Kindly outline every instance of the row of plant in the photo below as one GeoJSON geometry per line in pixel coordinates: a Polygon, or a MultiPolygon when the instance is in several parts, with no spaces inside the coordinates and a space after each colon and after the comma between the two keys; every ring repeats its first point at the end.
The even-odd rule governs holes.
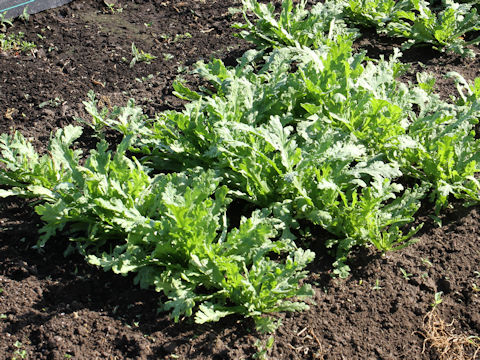
{"type": "Polygon", "coordinates": [[[431,2],[424,0],[330,0],[318,3],[306,11],[307,0],[302,0],[294,9],[292,1],[283,1],[280,17],[275,15],[275,8],[273,4],[263,4],[253,0],[243,0],[243,10],[245,23],[237,24],[236,28],[247,29],[240,35],[262,46],[278,45],[278,42],[291,46],[299,43],[308,46],[314,45],[331,26],[354,37],[359,35],[360,31],[355,27],[376,29],[378,33],[405,39],[401,47],[407,49],[414,45],[430,46],[441,51],[452,51],[463,56],[475,56],[474,52],[466,46],[479,43],[480,17],[477,12],[477,1],[463,1],[459,3],[452,0],[443,0],[433,6],[431,2]],[[257,19],[253,22],[249,20],[252,13],[257,19]]]}
{"type": "Polygon", "coordinates": [[[300,232],[300,221],[320,226],[331,235],[325,245],[336,259],[333,272],[342,277],[349,275],[348,255],[355,246],[375,246],[381,253],[408,245],[421,225],[411,226],[422,201],[431,203],[438,215],[452,198],[465,199],[466,205],[480,201],[479,165],[480,143],[475,132],[480,108],[480,79],[469,85],[459,74],[453,74],[460,96],[447,103],[435,95],[433,78],[427,74],[418,74],[418,84],[403,84],[395,79],[405,70],[397,52],[389,59],[374,61],[352,51],[353,31],[318,4],[308,13],[301,4],[294,8],[291,0],[283,0],[283,11],[278,16],[259,3],[244,0],[244,5],[265,11],[258,21],[247,23],[241,35],[257,44],[259,49],[247,51],[234,67],[226,67],[220,59],[198,63],[195,72],[212,85],[195,91],[180,82],[173,84],[177,95],[188,101],[183,111],[164,111],[150,118],[131,100],[127,106],[101,110],[92,91],[84,105],[91,118],[87,121],[100,139],[96,148],[86,154],[74,146],[83,129],[76,125],[57,130],[45,155],[39,155],[21,133],[0,136],[1,159],[0,184],[5,185],[0,196],[22,196],[38,200],[35,209],[44,223],[37,246],[40,250],[52,236],[70,240],[69,251],[79,251],[90,263],[121,274],[136,273],[135,282],[144,287],[153,287],[166,296],[162,308],[171,312],[175,320],[195,313],[195,322],[215,321],[232,313],[254,318],[259,330],[272,330],[279,324],[266,314],[307,309],[304,300],[314,293],[308,284],[301,284],[307,275],[305,268],[315,255],[294,236],[300,232]],[[244,213],[239,225],[232,224],[228,215],[238,210],[232,200],[248,202],[252,213],[244,213]],[[124,136],[119,145],[109,144],[103,139],[104,129],[114,129],[124,136]],[[315,19],[305,28],[305,19],[311,19],[315,8],[315,19]]]}

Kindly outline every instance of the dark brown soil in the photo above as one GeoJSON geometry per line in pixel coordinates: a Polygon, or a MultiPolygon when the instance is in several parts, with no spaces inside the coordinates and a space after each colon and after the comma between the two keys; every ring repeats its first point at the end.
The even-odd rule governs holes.
{"type": "MultiPolygon", "coordinates": [[[[249,45],[233,37],[232,23],[236,20],[228,11],[228,7],[240,5],[236,0],[136,1],[119,0],[116,6],[123,8],[123,12],[109,13],[103,1],[77,0],[68,5],[32,16],[26,24],[17,20],[9,32],[25,31],[27,39],[36,42],[38,49],[31,55],[0,52],[0,133],[17,130],[34,139],[38,148],[43,149],[51,131],[85,116],[82,103],[91,88],[106,106],[119,105],[132,97],[150,113],[182,105],[172,94],[171,82],[197,60],[219,57],[231,64],[249,45]],[[131,43],[158,57],[151,64],[139,63],[130,69],[131,43]]],[[[37,241],[36,231],[39,221],[28,202],[11,198],[0,202],[0,359],[250,359],[257,350],[255,340],[267,338],[254,333],[251,321],[232,317],[218,323],[198,326],[189,318],[174,324],[165,313],[157,314],[158,293],[135,288],[130,278],[125,278],[90,267],[78,256],[63,257],[67,242],[60,237],[48,244],[42,254],[31,248],[37,241]]],[[[443,302],[436,307],[435,314],[446,323],[452,336],[480,336],[480,206],[467,209],[457,203],[443,217],[443,226],[437,227],[428,219],[415,245],[382,257],[373,251],[363,250],[353,256],[352,276],[346,280],[330,278],[331,259],[321,254],[321,235],[314,236],[312,247],[318,254],[309,279],[317,291],[310,310],[302,313],[280,314],[284,324],[275,335],[275,343],[268,356],[274,359],[441,359],[441,352],[423,339],[432,335],[432,329],[425,328],[425,316],[432,308],[435,293],[442,291],[443,302]]],[[[415,71],[424,70],[432,72],[438,77],[438,89],[444,99],[455,93],[454,83],[441,77],[449,71],[457,71],[471,80],[480,73],[480,61],[415,49],[405,54],[404,60],[412,64],[411,73],[404,78],[413,82],[415,71]]],[[[393,45],[391,40],[367,34],[356,44],[372,57],[390,53],[393,45]]]]}

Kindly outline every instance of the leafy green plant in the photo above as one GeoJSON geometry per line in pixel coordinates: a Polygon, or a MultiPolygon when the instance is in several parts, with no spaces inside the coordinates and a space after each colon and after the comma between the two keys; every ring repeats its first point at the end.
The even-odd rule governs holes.
{"type": "Polygon", "coordinates": [[[474,52],[466,47],[469,45],[480,43],[480,36],[467,41],[464,37],[467,33],[471,33],[480,29],[480,18],[477,13],[477,9],[470,3],[457,3],[452,0],[445,0],[440,11],[433,11],[430,3],[424,0],[404,0],[400,1],[386,0],[349,0],[344,3],[344,15],[355,24],[363,26],[376,28],[378,32],[385,33],[391,36],[409,39],[402,44],[402,48],[406,49],[414,45],[429,44],[435,49],[442,51],[452,51],[465,56],[475,56],[474,52]]]}
{"type": "Polygon", "coordinates": [[[237,35],[254,43],[261,49],[273,47],[292,46],[302,45],[312,48],[318,48],[326,41],[327,37],[333,38],[341,34],[354,39],[357,35],[357,31],[346,26],[341,17],[343,6],[334,2],[319,3],[314,5],[310,11],[305,10],[306,1],[302,0],[295,7],[292,0],[283,0],[280,14],[276,14],[273,4],[264,4],[254,0],[242,0],[243,6],[242,11],[245,23],[236,23],[233,27],[241,30],[237,35]],[[250,13],[257,19],[254,23],[250,19],[250,13]]]}
{"type": "Polygon", "coordinates": [[[174,58],[174,56],[172,54],[168,53],[163,53],[162,56],[163,54],[163,59],[164,61],[168,61],[174,58]]]}
{"type": "MultiPolygon", "coordinates": [[[[352,55],[351,40],[340,37],[335,41],[325,40],[328,51],[296,47],[282,47],[264,57],[262,66],[257,67],[256,62],[261,59],[262,52],[248,51],[235,68],[229,68],[217,59],[208,64],[198,63],[196,71],[211,83],[214,89],[195,92],[179,82],[174,85],[177,96],[190,101],[182,112],[166,111],[149,120],[135,104],[100,115],[93,102],[85,103],[95,122],[110,126],[126,135],[134,137],[131,150],[142,155],[141,161],[161,170],[180,171],[199,166],[223,173],[223,184],[232,189],[232,195],[273,211],[292,229],[297,228],[297,219],[306,219],[324,228],[333,235],[327,244],[337,258],[335,272],[344,278],[348,273],[347,256],[353,246],[372,244],[383,252],[406,247],[420,227],[409,228],[422,199],[429,193],[438,213],[446,205],[450,196],[478,202],[478,192],[473,174],[478,173],[476,165],[479,142],[473,135],[477,102],[473,97],[468,103],[455,105],[447,104],[434,95],[427,79],[418,86],[409,88],[394,79],[403,71],[397,53],[389,60],[381,60],[376,64],[366,61],[363,54],[352,55]],[[406,181],[415,184],[407,189],[402,183],[406,181]]],[[[282,236],[293,238],[291,231],[284,231],[282,236]]]]}
{"type": "Polygon", "coordinates": [[[152,55],[151,54],[138,49],[132,41],[131,50],[131,52],[133,57],[129,64],[129,67],[132,68],[136,63],[141,62],[145,62],[146,64],[150,64],[152,60],[156,59],[156,57],[152,55]]]}
{"type": "Polygon", "coordinates": [[[100,109],[92,91],[84,106],[99,140],[96,148],[87,155],[73,146],[83,129],[69,126],[53,134],[47,153],[41,157],[21,134],[1,135],[0,196],[20,196],[38,199],[35,210],[44,222],[37,248],[59,233],[71,239],[69,251],[77,250],[92,264],[123,275],[135,272],[135,282],[164,294],[163,310],[170,311],[175,320],[195,314],[196,323],[215,321],[232,313],[254,318],[257,330],[273,332],[280,324],[267,315],[274,312],[307,309],[304,300],[313,294],[309,285],[300,285],[306,274],[305,268],[315,255],[295,243],[300,221],[318,225],[330,234],[325,245],[335,258],[334,273],[344,278],[349,275],[348,257],[353,247],[374,246],[383,253],[409,245],[420,226],[411,225],[422,200],[433,202],[438,214],[453,197],[465,199],[467,205],[480,202],[478,180],[479,141],[474,133],[479,113],[480,79],[472,85],[456,77],[460,98],[449,104],[434,94],[434,84],[427,75],[418,77],[418,85],[405,85],[396,80],[403,70],[398,50],[389,59],[369,60],[364,53],[353,53],[351,33],[333,30],[338,18],[329,18],[329,36],[322,36],[320,29],[309,37],[306,28],[294,22],[309,19],[302,3],[294,9],[291,1],[285,0],[278,22],[272,8],[252,1],[248,2],[258,14],[259,24],[245,26],[243,35],[261,48],[247,51],[235,67],[227,67],[220,59],[198,63],[195,72],[211,85],[194,90],[179,81],[174,84],[175,94],[187,102],[182,111],[164,111],[149,117],[131,99],[126,106],[100,109]],[[226,216],[233,199],[247,201],[252,210],[234,226],[226,216]],[[125,137],[113,148],[103,140],[102,129],[113,128],[125,137]]]}
{"type": "Polygon", "coordinates": [[[429,45],[441,51],[452,51],[465,56],[475,56],[474,52],[466,46],[480,43],[480,36],[465,40],[466,36],[480,29],[480,18],[474,5],[470,3],[457,3],[452,0],[445,0],[439,12],[432,10],[432,6],[426,0],[356,0],[328,1],[316,4],[308,12],[305,8],[306,1],[302,1],[294,7],[292,0],[283,0],[281,13],[277,14],[273,5],[260,3],[256,0],[243,0],[244,23],[235,25],[235,27],[242,30],[238,35],[254,43],[260,48],[302,45],[317,49],[324,43],[326,38],[334,38],[339,35],[354,37],[360,32],[352,26],[375,28],[380,33],[395,37],[407,38],[401,48],[406,49],[414,45],[429,45]],[[255,17],[257,21],[251,21],[251,14],[255,17]]]}
{"type": "Polygon", "coordinates": [[[390,0],[348,0],[343,2],[343,15],[355,24],[365,27],[375,27],[382,28],[392,21],[396,19],[398,12],[409,8],[409,2],[404,0],[400,1],[390,0]]]}
{"type": "MultiPolygon", "coordinates": [[[[457,107],[439,103],[437,97],[431,96],[428,100],[429,106],[438,109],[429,116],[412,116],[413,120],[408,135],[403,139],[410,145],[402,150],[402,158],[411,165],[405,165],[404,171],[433,185],[434,189],[430,197],[435,200],[435,210],[437,214],[446,206],[450,195],[473,202],[479,201],[480,184],[474,175],[480,171],[479,165],[480,157],[480,143],[475,137],[475,126],[478,122],[479,100],[469,86],[471,94],[468,98],[463,95],[461,87],[459,91],[463,99],[457,102],[457,107]]],[[[474,83],[479,84],[478,79],[474,83]]]]}
{"type": "Polygon", "coordinates": [[[109,151],[107,142],[101,141],[80,165],[81,151],[71,149],[72,144],[81,134],[81,128],[70,126],[58,131],[51,140],[48,154],[40,157],[19,133],[0,136],[1,160],[8,170],[1,172],[0,183],[11,185],[10,190],[0,190],[0,196],[18,195],[44,199],[35,209],[45,223],[37,246],[41,248],[49,239],[60,231],[67,233],[73,243],[72,248],[84,255],[89,263],[120,274],[136,273],[135,282],[142,287],[153,287],[167,297],[161,308],[170,312],[176,321],[185,316],[191,316],[196,307],[195,321],[199,323],[214,321],[233,313],[252,317],[265,326],[274,322],[261,315],[279,311],[293,311],[305,309],[308,305],[299,301],[313,295],[309,285],[300,286],[299,281],[307,275],[303,269],[315,256],[311,251],[300,249],[286,239],[275,239],[284,226],[281,221],[270,216],[268,211],[256,211],[248,218],[242,218],[239,227],[229,230],[225,212],[229,201],[227,187],[218,185],[221,179],[213,172],[194,169],[182,173],[150,175],[150,168],[125,155],[133,137],[126,137],[118,146],[115,152],[109,151]]]}
{"type": "MultiPolygon", "coordinates": [[[[408,191],[392,202],[402,187],[387,178],[401,175],[396,165],[383,163],[380,159],[369,161],[370,156],[361,142],[356,143],[343,129],[343,123],[322,134],[317,132],[324,120],[311,121],[313,115],[331,115],[342,110],[327,89],[335,84],[343,84],[338,79],[345,75],[343,71],[360,76],[363,69],[335,68],[336,64],[349,58],[351,49],[346,42],[339,45],[332,44],[333,50],[319,58],[308,50],[282,49],[271,55],[258,77],[248,63],[248,58],[257,56],[254,52],[247,53],[243,60],[244,66],[230,71],[218,59],[209,65],[199,64],[197,71],[211,81],[217,89],[217,94],[210,97],[204,97],[179,84],[174,85],[180,97],[193,100],[183,113],[166,112],[151,122],[131,106],[120,111],[126,115],[100,116],[93,103],[86,104],[97,122],[102,122],[126,134],[137,135],[134,148],[146,155],[142,161],[150,161],[155,167],[175,171],[194,166],[218,169],[225,175],[225,184],[235,191],[235,195],[263,207],[272,207],[285,214],[284,221],[295,227],[294,217],[306,218],[324,227],[339,238],[330,240],[329,247],[338,247],[339,266],[352,246],[371,242],[383,250],[392,249],[412,236],[416,229],[405,235],[398,228],[409,220],[419,205],[418,201],[423,195],[422,190],[408,191]],[[299,71],[291,75],[285,71],[294,59],[300,62],[299,71]],[[311,115],[314,100],[323,107],[311,115]],[[288,123],[294,123],[298,131],[294,133],[288,123]],[[314,99],[320,94],[328,94],[323,98],[314,99]],[[312,83],[310,79],[318,79],[318,84],[312,83]],[[366,183],[376,184],[370,189],[366,183]],[[324,68],[330,68],[329,72],[324,73],[324,68]],[[285,114],[280,120],[279,113],[285,114]]],[[[359,59],[351,63],[359,67],[359,59]]],[[[365,142],[373,137],[364,135],[365,142]]]]}
{"type": "Polygon", "coordinates": [[[432,11],[428,2],[421,0],[409,0],[413,7],[405,11],[400,11],[396,12],[396,18],[385,27],[388,34],[404,37],[410,39],[401,46],[405,49],[419,43],[430,44],[436,49],[443,51],[452,51],[465,56],[475,56],[475,53],[470,49],[465,48],[468,45],[480,43],[480,35],[468,41],[464,39],[465,34],[475,31],[480,30],[480,18],[474,5],[468,3],[460,4],[450,0],[444,0],[445,7],[437,14],[432,11]]]}
{"type": "Polygon", "coordinates": [[[187,32],[183,34],[176,34],[173,40],[172,39],[173,43],[174,43],[187,39],[192,38],[192,35],[188,32],[187,32]]]}
{"type": "Polygon", "coordinates": [[[427,258],[421,258],[421,263],[426,266],[431,267],[433,266],[432,262],[427,258]]]}

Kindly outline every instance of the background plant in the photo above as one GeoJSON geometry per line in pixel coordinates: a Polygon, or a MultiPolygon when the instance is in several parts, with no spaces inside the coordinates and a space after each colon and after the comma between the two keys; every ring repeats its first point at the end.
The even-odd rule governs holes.
{"type": "Polygon", "coordinates": [[[444,5],[440,12],[436,12],[432,11],[428,2],[421,0],[410,0],[411,8],[407,10],[403,10],[397,11],[393,20],[387,24],[385,32],[390,35],[404,37],[410,39],[401,46],[406,49],[413,45],[422,43],[432,45],[433,48],[442,51],[452,51],[465,56],[476,56],[472,50],[467,48],[468,45],[480,43],[480,37],[477,36],[467,41],[465,37],[467,33],[472,33],[480,29],[480,18],[475,7],[471,4],[467,3],[462,4],[449,0],[444,0],[444,5]]]}
{"type": "Polygon", "coordinates": [[[262,47],[284,45],[288,46],[301,45],[318,48],[325,38],[343,34],[355,37],[360,33],[355,27],[374,28],[380,33],[408,39],[402,45],[403,50],[415,45],[429,45],[440,51],[452,51],[465,56],[475,56],[474,52],[467,45],[478,44],[480,40],[479,36],[466,40],[465,38],[480,29],[480,18],[473,3],[457,3],[452,0],[444,0],[440,9],[434,9],[430,3],[424,0],[356,0],[328,1],[316,4],[309,10],[305,10],[306,1],[302,1],[294,7],[292,0],[282,0],[282,10],[279,14],[275,13],[273,4],[266,5],[254,0],[243,0],[243,11],[245,22],[234,26],[244,30],[238,35],[262,47]],[[250,21],[249,14],[253,14],[256,18],[255,22],[250,21]]]}
{"type": "Polygon", "coordinates": [[[325,42],[328,37],[333,38],[341,34],[354,39],[358,34],[357,30],[349,28],[344,22],[342,16],[343,4],[334,2],[316,3],[310,11],[305,8],[307,1],[303,0],[294,6],[292,0],[282,0],[281,12],[277,14],[272,3],[264,4],[254,0],[242,0],[243,6],[242,12],[245,22],[234,24],[234,28],[240,29],[239,36],[257,45],[260,49],[272,47],[293,46],[301,45],[313,48],[318,48],[325,42]],[[250,20],[250,15],[254,16],[254,21],[250,20]]]}

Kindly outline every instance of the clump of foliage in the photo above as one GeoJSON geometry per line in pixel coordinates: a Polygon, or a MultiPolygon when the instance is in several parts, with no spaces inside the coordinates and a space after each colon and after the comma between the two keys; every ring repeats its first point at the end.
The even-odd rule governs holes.
{"type": "Polygon", "coordinates": [[[21,32],[17,34],[13,33],[5,34],[0,34],[0,51],[5,53],[12,52],[27,52],[32,50],[36,48],[35,43],[23,40],[25,34],[21,32]]]}
{"type": "Polygon", "coordinates": [[[264,4],[254,0],[244,0],[242,11],[245,23],[236,23],[232,27],[242,30],[236,35],[253,43],[260,49],[285,46],[306,46],[312,48],[319,48],[328,39],[332,39],[339,35],[347,36],[353,39],[359,35],[357,30],[349,27],[344,23],[342,14],[343,6],[333,2],[318,3],[309,10],[305,9],[306,1],[302,0],[294,7],[292,0],[283,0],[280,14],[276,14],[274,5],[270,3],[264,4]],[[251,13],[256,20],[251,22],[251,13]]]}
{"type": "Polygon", "coordinates": [[[445,0],[443,9],[437,13],[431,10],[428,2],[421,0],[410,0],[411,6],[404,10],[400,10],[396,11],[393,20],[387,24],[385,29],[379,30],[385,32],[390,35],[409,39],[401,46],[406,49],[416,44],[429,44],[435,49],[442,51],[451,51],[464,56],[475,56],[474,52],[465,46],[480,43],[480,37],[476,37],[468,41],[464,38],[466,34],[480,30],[480,17],[471,3],[460,4],[450,0],[445,0]]]}
{"type": "Polygon", "coordinates": [[[414,45],[427,44],[440,51],[452,51],[464,56],[475,56],[474,52],[466,46],[480,43],[480,36],[467,41],[464,35],[480,30],[480,18],[475,7],[469,3],[457,3],[452,0],[444,0],[440,10],[434,10],[426,0],[404,0],[400,1],[386,0],[349,0],[345,2],[344,15],[357,25],[376,28],[378,32],[397,37],[405,38],[408,40],[402,44],[402,48],[406,49],[414,45]]]}
{"type": "Polygon", "coordinates": [[[108,144],[102,140],[81,165],[82,151],[72,149],[73,142],[83,133],[80,127],[67,126],[57,132],[50,142],[48,155],[39,156],[20,133],[0,136],[1,160],[7,168],[0,173],[0,183],[10,185],[10,190],[0,190],[0,196],[16,195],[39,198],[44,201],[34,209],[45,223],[37,246],[41,248],[45,242],[60,231],[74,243],[73,248],[83,254],[90,263],[121,274],[136,273],[135,282],[144,287],[152,287],[165,294],[168,300],[161,307],[170,311],[176,321],[182,316],[190,316],[196,308],[196,322],[216,321],[225,316],[234,313],[255,318],[260,327],[271,328],[274,321],[261,315],[281,311],[293,311],[308,308],[305,303],[298,301],[312,294],[309,285],[300,286],[298,282],[306,276],[304,268],[315,256],[311,251],[298,248],[289,239],[276,236],[285,226],[265,210],[255,211],[250,217],[242,219],[238,228],[229,229],[225,215],[226,207],[230,203],[229,188],[220,184],[221,178],[213,171],[194,168],[178,173],[153,175],[151,169],[125,154],[134,137],[128,135],[114,151],[108,150],[108,144]],[[295,297],[297,301],[288,300],[295,297]]]}
{"type": "Polygon", "coordinates": [[[264,5],[255,0],[243,0],[243,12],[246,23],[234,26],[243,30],[239,35],[261,46],[268,44],[276,46],[280,44],[289,46],[297,44],[308,46],[316,46],[323,41],[327,33],[347,33],[354,35],[358,31],[351,25],[369,28],[375,28],[380,33],[407,39],[402,45],[403,50],[415,45],[429,45],[440,51],[452,51],[465,56],[475,56],[474,52],[466,47],[469,45],[480,43],[480,37],[475,37],[467,41],[464,37],[480,29],[480,17],[475,6],[471,3],[457,3],[452,0],[444,0],[443,4],[440,9],[434,9],[426,0],[346,0],[338,1],[334,0],[316,4],[309,11],[305,10],[306,1],[302,1],[294,7],[292,0],[282,0],[282,13],[276,14],[273,5],[264,5]],[[256,21],[252,22],[249,18],[250,13],[256,17],[256,21]]]}

